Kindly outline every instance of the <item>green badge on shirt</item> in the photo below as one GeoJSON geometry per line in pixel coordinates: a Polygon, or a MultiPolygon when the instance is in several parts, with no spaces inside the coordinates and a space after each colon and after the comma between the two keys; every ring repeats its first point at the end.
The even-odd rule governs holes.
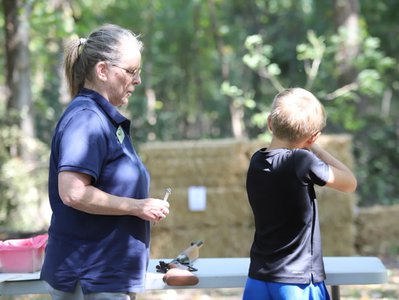
{"type": "Polygon", "coordinates": [[[125,137],[124,131],[123,130],[121,126],[119,126],[116,132],[116,135],[118,139],[119,143],[121,143],[122,144],[125,137]]]}

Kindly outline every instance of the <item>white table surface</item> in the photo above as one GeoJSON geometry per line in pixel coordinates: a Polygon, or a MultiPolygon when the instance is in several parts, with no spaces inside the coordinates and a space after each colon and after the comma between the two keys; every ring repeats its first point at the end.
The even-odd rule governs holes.
{"type": "MultiPolygon", "coordinates": [[[[194,262],[194,267],[199,268],[195,273],[199,279],[199,283],[194,286],[172,287],[165,284],[162,279],[164,274],[156,272],[155,266],[162,260],[168,262],[172,259],[151,259],[149,265],[146,282],[146,289],[149,290],[189,288],[240,288],[244,287],[247,276],[249,262],[249,258],[201,258],[194,262]]],[[[387,272],[385,267],[379,258],[375,257],[355,257],[324,257],[325,266],[327,277],[326,284],[331,286],[348,285],[357,285],[380,284],[387,282],[387,272]]],[[[25,294],[42,294],[46,293],[44,282],[39,280],[40,272],[33,273],[14,274],[10,273],[0,273],[0,295],[25,294]]]]}

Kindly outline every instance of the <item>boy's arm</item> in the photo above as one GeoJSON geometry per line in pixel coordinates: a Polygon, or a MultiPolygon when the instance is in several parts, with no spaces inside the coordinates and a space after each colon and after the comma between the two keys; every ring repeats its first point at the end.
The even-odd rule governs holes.
{"type": "Polygon", "coordinates": [[[327,181],[326,185],[334,189],[344,192],[355,192],[357,185],[357,181],[354,175],[350,169],[344,164],[318,145],[314,143],[311,147],[311,151],[320,159],[326,163],[330,166],[329,177],[328,181],[327,181]]]}

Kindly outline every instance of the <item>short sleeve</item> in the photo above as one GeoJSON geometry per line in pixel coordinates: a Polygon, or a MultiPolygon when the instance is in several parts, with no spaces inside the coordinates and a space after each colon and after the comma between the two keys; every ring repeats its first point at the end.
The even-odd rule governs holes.
{"type": "Polygon", "coordinates": [[[329,165],[324,162],[317,157],[314,153],[308,150],[301,149],[295,152],[295,162],[297,173],[298,178],[305,184],[309,184],[310,183],[315,184],[320,186],[324,186],[327,182],[329,178],[329,165]]]}
{"type": "Polygon", "coordinates": [[[93,177],[94,181],[97,181],[106,153],[106,138],[101,118],[93,111],[88,109],[84,109],[73,114],[62,131],[59,142],[59,160],[58,171],[73,171],[87,174],[93,177]]]}

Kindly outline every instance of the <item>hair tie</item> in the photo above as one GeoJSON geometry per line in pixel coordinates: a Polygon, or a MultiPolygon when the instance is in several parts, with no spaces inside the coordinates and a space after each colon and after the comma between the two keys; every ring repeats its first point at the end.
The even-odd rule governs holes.
{"type": "Polygon", "coordinates": [[[85,38],[79,38],[80,44],[79,42],[79,46],[82,46],[86,44],[87,39],[85,38]]]}

